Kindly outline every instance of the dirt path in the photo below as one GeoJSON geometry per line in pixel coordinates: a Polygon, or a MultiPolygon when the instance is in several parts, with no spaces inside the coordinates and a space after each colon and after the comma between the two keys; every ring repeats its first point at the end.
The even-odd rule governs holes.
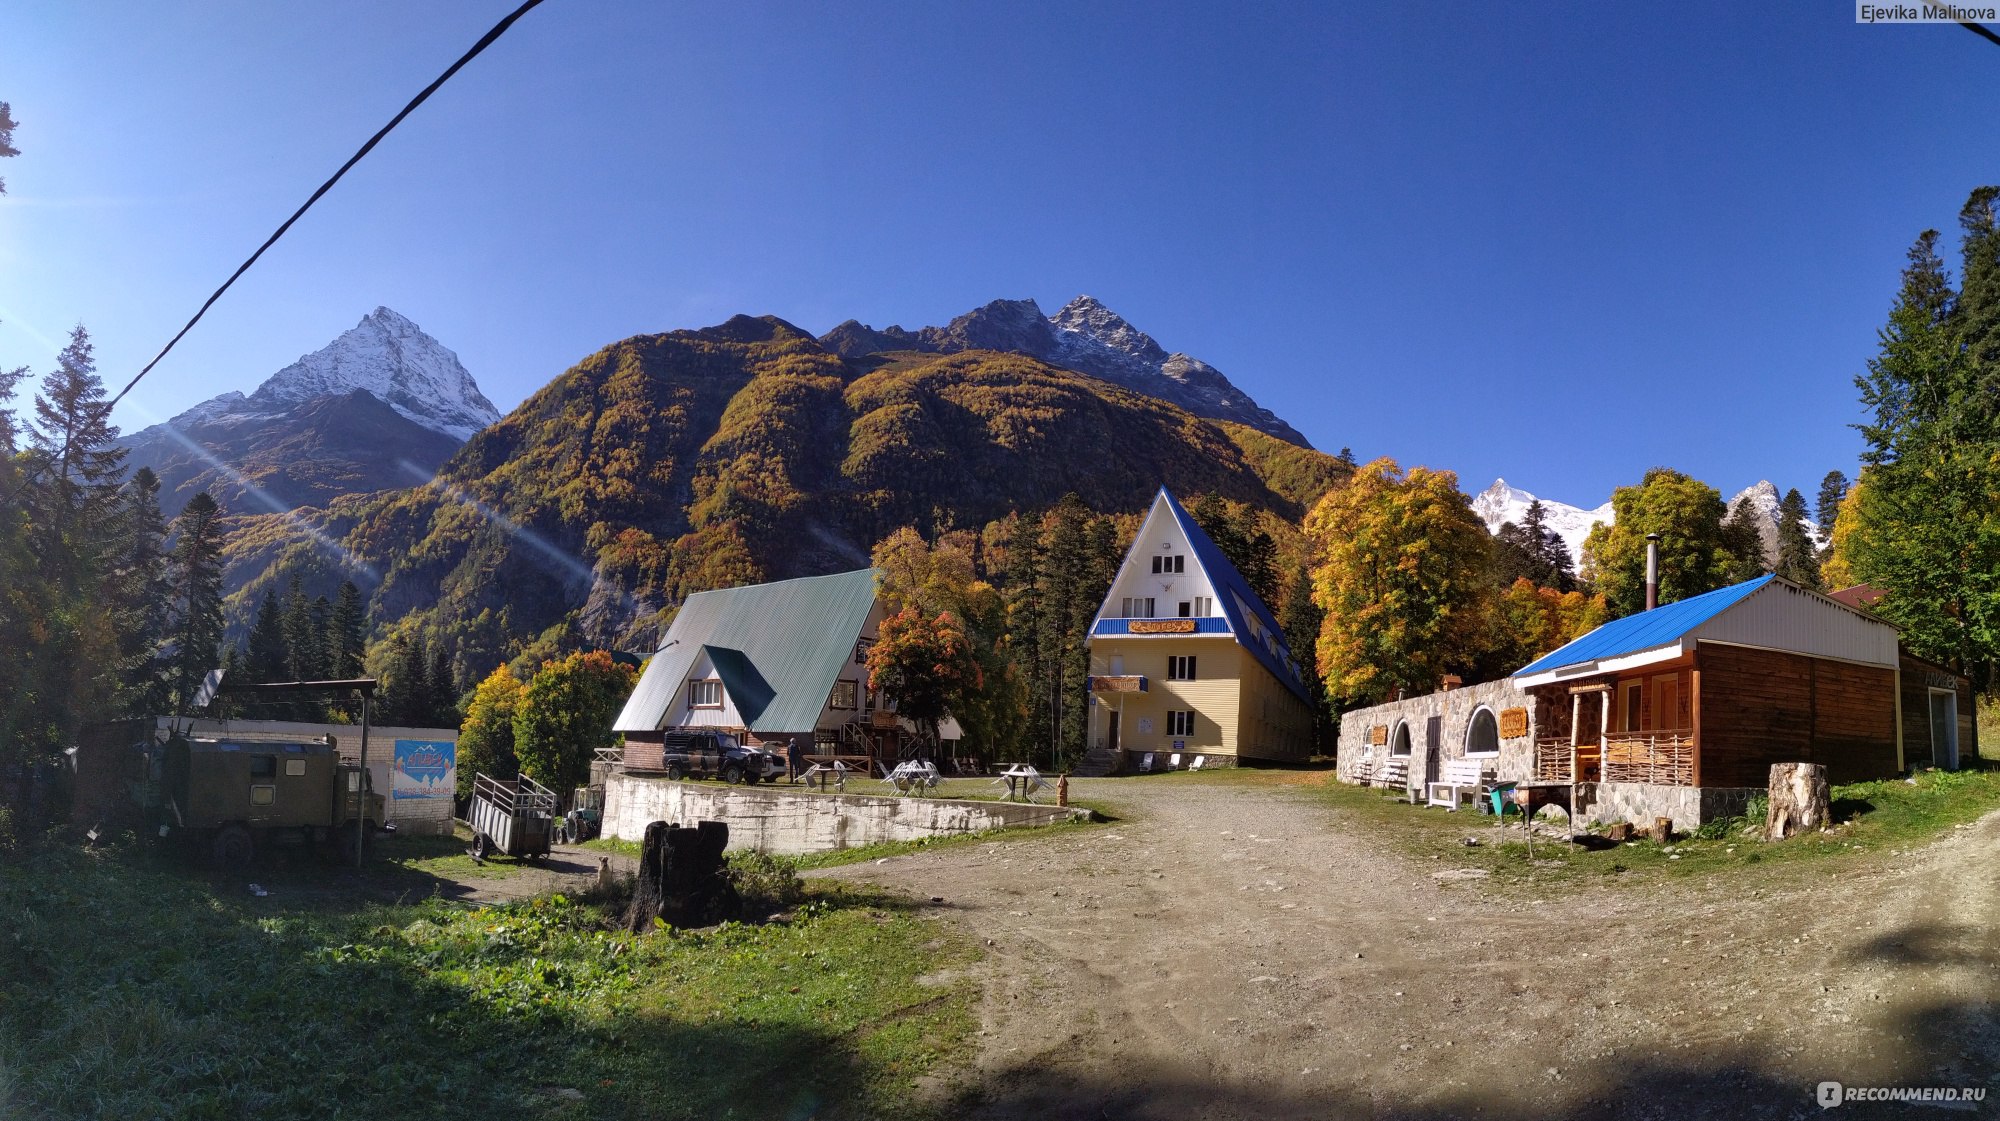
{"type": "MultiPolygon", "coordinates": [[[[1583,889],[1560,903],[1521,903],[1480,882],[1443,879],[1354,832],[1340,813],[1284,787],[1084,779],[1076,796],[1110,803],[1131,817],[1107,830],[928,853],[824,873],[936,897],[990,948],[981,1048],[973,1063],[985,1096],[972,1115],[986,1118],[1393,1117],[1804,1117],[1818,1114],[1815,1085],[1982,1085],[1992,1090],[1981,1112],[2000,1116],[2000,861],[2000,813],[1925,849],[1800,887],[1773,888],[1774,877],[1708,884],[1583,889]]],[[[1876,1108],[1848,1105],[1839,1116],[1869,1116],[1876,1108]]]]}

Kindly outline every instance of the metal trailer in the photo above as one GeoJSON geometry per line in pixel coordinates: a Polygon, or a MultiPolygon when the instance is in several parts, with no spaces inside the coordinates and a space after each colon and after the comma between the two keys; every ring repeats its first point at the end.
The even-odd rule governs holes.
{"type": "Polygon", "coordinates": [[[514,781],[500,780],[479,772],[476,776],[468,817],[473,833],[473,855],[480,860],[496,852],[522,859],[548,855],[557,821],[557,796],[524,774],[514,781]]]}

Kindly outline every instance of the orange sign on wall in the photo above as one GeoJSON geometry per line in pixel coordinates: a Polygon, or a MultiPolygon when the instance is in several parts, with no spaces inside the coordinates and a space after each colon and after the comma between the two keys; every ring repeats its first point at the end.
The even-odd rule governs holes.
{"type": "Polygon", "coordinates": [[[1168,619],[1145,620],[1135,619],[1128,621],[1128,632],[1134,634],[1191,634],[1196,632],[1196,621],[1192,618],[1172,618],[1168,619]]]}
{"type": "Polygon", "coordinates": [[[1372,745],[1386,745],[1388,730],[1387,725],[1377,725],[1370,728],[1368,734],[1368,742],[1372,745]]]}
{"type": "Polygon", "coordinates": [[[1510,708],[1501,711],[1499,719],[1499,731],[1502,738],[1519,738],[1528,734],[1528,714],[1526,708],[1510,708]]]}

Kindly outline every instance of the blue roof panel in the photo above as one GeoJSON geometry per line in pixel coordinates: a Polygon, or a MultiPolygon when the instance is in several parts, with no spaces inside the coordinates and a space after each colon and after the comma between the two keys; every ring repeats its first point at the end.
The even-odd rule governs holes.
{"type": "Polygon", "coordinates": [[[1310,704],[1311,698],[1300,673],[1293,668],[1284,634],[1267,606],[1194,519],[1163,486],[1160,492],[1217,593],[1217,599],[1239,644],[1246,649],[1287,688],[1310,704]],[[1275,650],[1256,640],[1256,631],[1243,616],[1239,603],[1253,613],[1256,621],[1273,640],[1275,650]]]}
{"type": "Polygon", "coordinates": [[[1608,622],[1515,672],[1514,676],[1524,676],[1588,662],[1618,657],[1673,643],[1769,583],[1775,577],[1768,575],[1608,622]]]}

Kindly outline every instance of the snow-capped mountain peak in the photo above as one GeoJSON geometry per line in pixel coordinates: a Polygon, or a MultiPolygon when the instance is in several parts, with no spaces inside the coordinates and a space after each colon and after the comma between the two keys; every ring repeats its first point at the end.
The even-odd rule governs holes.
{"type": "Polygon", "coordinates": [[[1502,477],[1471,501],[1472,507],[1492,532],[1497,533],[1502,525],[1509,522],[1521,524],[1530,505],[1539,500],[1542,506],[1545,526],[1561,537],[1580,569],[1582,561],[1581,549],[1592,528],[1599,523],[1610,525],[1615,521],[1612,503],[1607,502],[1593,509],[1586,509],[1538,497],[1530,492],[1510,486],[1502,477]]]}
{"type": "Polygon", "coordinates": [[[270,377],[243,404],[259,411],[278,411],[321,397],[343,395],[357,389],[368,391],[408,419],[424,427],[462,441],[498,420],[501,414],[481,392],[456,355],[400,313],[379,306],[322,349],[309,353],[270,377]]]}
{"type": "Polygon", "coordinates": [[[1109,349],[1153,365],[1163,364],[1169,356],[1156,341],[1090,295],[1079,295],[1049,319],[1058,332],[1075,335],[1109,349]]]}

